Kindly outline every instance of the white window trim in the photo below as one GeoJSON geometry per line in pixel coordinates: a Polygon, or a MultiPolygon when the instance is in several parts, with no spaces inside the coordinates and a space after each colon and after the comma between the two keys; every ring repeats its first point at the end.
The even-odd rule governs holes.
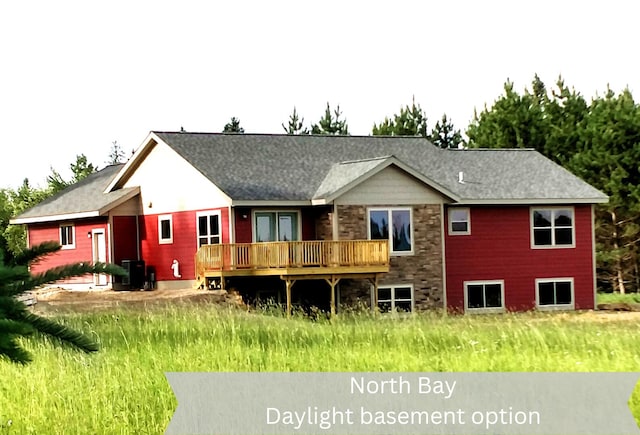
{"type": "Polygon", "coordinates": [[[562,278],[546,278],[536,279],[535,282],[536,309],[543,311],[550,310],[571,310],[575,309],[575,293],[574,278],[570,277],[566,277],[562,278]],[[561,282],[569,282],[571,286],[571,304],[540,305],[539,294],[539,284],[542,283],[550,283],[550,282],[554,283],[561,282]]]}
{"type": "Polygon", "coordinates": [[[208,210],[206,211],[201,211],[196,213],[196,218],[195,223],[196,225],[195,230],[196,246],[199,247],[199,238],[201,237],[199,234],[199,218],[203,216],[207,216],[216,215],[218,216],[220,245],[222,242],[223,238],[222,223],[221,214],[220,210],[208,210]]]}
{"type": "MultiPolygon", "coordinates": [[[[410,288],[411,296],[411,312],[413,313],[415,310],[415,301],[414,288],[413,284],[391,284],[389,285],[386,284],[382,285],[378,285],[378,292],[382,288],[391,288],[391,313],[395,313],[395,301],[396,303],[395,290],[397,288],[410,288]]],[[[373,293],[376,289],[372,286],[372,299],[371,303],[374,303],[373,297],[373,293]]],[[[379,303],[378,295],[376,293],[375,297],[375,301],[379,303]]],[[[375,308],[378,309],[378,305],[376,304],[375,308]]],[[[402,301],[406,301],[403,298],[402,301]]]]}
{"type": "MultiPolygon", "coordinates": [[[[448,210],[448,229],[449,235],[453,236],[464,235],[471,235],[471,217],[470,208],[466,207],[450,207],[448,210]],[[464,211],[468,212],[467,213],[467,221],[466,219],[467,227],[467,231],[454,231],[452,227],[453,227],[452,210],[464,211]]],[[[455,221],[458,222],[463,222],[461,221],[455,221]]]]}
{"type": "Polygon", "coordinates": [[[575,248],[576,239],[575,236],[576,218],[575,211],[575,207],[571,206],[547,206],[543,207],[530,207],[530,243],[532,249],[566,249],[575,248]],[[559,245],[555,244],[555,227],[553,221],[550,223],[552,224],[551,228],[552,244],[548,245],[535,245],[534,232],[534,212],[542,210],[571,210],[572,214],[572,244],[564,245],[559,245]]]}
{"type": "MultiPolygon", "coordinates": [[[[301,211],[293,209],[253,209],[251,213],[251,219],[252,241],[254,243],[256,243],[256,213],[275,213],[276,215],[279,213],[293,213],[297,215],[297,241],[302,241],[302,224],[301,211]]],[[[278,230],[278,226],[276,222],[276,242],[279,238],[278,230]]]]}
{"type": "Polygon", "coordinates": [[[76,237],[75,224],[71,223],[64,223],[59,225],[59,241],[62,250],[71,249],[75,249],[76,247],[76,237]],[[65,227],[71,227],[71,231],[73,243],[64,245],[62,243],[62,228],[65,227]]]}
{"type": "Polygon", "coordinates": [[[172,214],[158,215],[158,244],[173,244],[173,231],[172,214]],[[162,238],[162,221],[166,221],[164,220],[169,220],[170,237],[166,239],[162,238]]]}
{"type": "Polygon", "coordinates": [[[501,313],[505,311],[505,287],[504,280],[483,280],[479,281],[466,281],[463,283],[464,299],[464,309],[465,313],[501,313]],[[468,308],[468,286],[475,285],[492,285],[494,284],[500,284],[501,288],[501,307],[477,308],[468,308]]]}
{"type": "Polygon", "coordinates": [[[387,211],[389,218],[388,222],[390,226],[392,225],[391,220],[392,211],[409,211],[410,215],[410,227],[411,251],[393,251],[393,245],[392,232],[390,229],[388,238],[389,252],[391,256],[409,256],[414,255],[415,250],[415,246],[413,216],[413,207],[373,207],[367,209],[366,222],[367,220],[367,236],[368,240],[372,240],[371,237],[370,213],[373,211],[387,211]]]}

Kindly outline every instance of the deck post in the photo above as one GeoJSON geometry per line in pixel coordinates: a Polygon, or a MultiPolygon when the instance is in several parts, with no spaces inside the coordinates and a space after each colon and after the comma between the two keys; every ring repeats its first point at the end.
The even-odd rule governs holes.
{"type": "Polygon", "coordinates": [[[287,305],[286,308],[286,312],[287,318],[291,318],[291,288],[295,282],[295,280],[293,280],[288,277],[283,277],[281,278],[285,280],[286,292],[286,301],[287,305]]]}
{"type": "Polygon", "coordinates": [[[341,278],[334,275],[330,275],[332,276],[329,278],[325,278],[325,281],[329,284],[331,293],[330,300],[330,317],[334,317],[336,313],[335,287],[339,282],[341,278]]]}
{"type": "Polygon", "coordinates": [[[373,278],[370,279],[373,287],[372,290],[372,304],[371,311],[375,313],[377,309],[378,305],[378,284],[379,274],[376,273],[373,278]]]}

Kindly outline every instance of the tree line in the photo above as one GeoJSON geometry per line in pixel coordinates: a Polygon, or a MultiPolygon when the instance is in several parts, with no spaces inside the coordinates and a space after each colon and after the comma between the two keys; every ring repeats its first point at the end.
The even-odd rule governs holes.
{"type": "MultiPolygon", "coordinates": [[[[476,112],[464,135],[445,114],[429,129],[425,112],[415,100],[372,126],[371,135],[404,136],[423,136],[440,148],[478,147],[497,148],[533,148],[610,196],[609,203],[596,206],[595,221],[598,284],[600,288],[622,292],[640,290],[640,105],[634,101],[631,91],[627,89],[617,93],[607,87],[603,95],[597,95],[589,101],[559,78],[549,90],[536,74],[530,85],[519,92],[507,79],[502,93],[493,103],[476,112]]],[[[97,169],[80,154],[70,166],[72,178],[65,181],[53,167],[45,188],[33,188],[26,178],[18,189],[0,189],[0,258],[19,254],[26,245],[24,229],[19,226],[8,226],[9,219],[93,172],[97,169]]],[[[286,134],[349,135],[348,123],[338,104],[334,109],[328,102],[318,122],[307,124],[295,107],[287,120],[280,125],[286,134]]],[[[244,134],[239,118],[233,117],[221,130],[226,133],[244,134]]],[[[108,163],[124,161],[122,149],[114,141],[108,163]]]]}

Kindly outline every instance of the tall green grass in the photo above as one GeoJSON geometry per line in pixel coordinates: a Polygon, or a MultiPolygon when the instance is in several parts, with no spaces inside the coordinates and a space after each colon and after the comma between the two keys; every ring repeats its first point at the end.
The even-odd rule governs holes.
{"type": "MultiPolygon", "coordinates": [[[[35,362],[24,367],[0,360],[0,433],[66,434],[70,433],[163,434],[177,403],[163,374],[169,371],[636,371],[640,364],[640,349],[637,345],[640,323],[625,321],[601,321],[592,314],[514,314],[491,316],[443,316],[434,312],[405,317],[346,313],[331,321],[322,318],[314,322],[298,315],[292,319],[220,308],[216,306],[179,304],[172,306],[63,315],[60,319],[66,323],[94,335],[103,348],[98,354],[87,355],[68,349],[55,348],[47,341],[26,341],[25,345],[34,354],[35,362]]],[[[633,406],[640,410],[640,401],[634,397],[633,406]]]]}

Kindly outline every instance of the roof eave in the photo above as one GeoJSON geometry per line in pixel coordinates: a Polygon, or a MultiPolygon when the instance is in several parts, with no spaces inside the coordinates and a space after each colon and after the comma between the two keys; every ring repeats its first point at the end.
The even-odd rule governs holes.
{"type": "Polygon", "coordinates": [[[608,198],[533,198],[511,199],[475,199],[467,198],[453,203],[456,205],[550,205],[573,204],[602,204],[608,202],[608,198]]]}
{"type": "Polygon", "coordinates": [[[40,223],[57,221],[74,220],[78,219],[94,217],[98,217],[101,215],[99,210],[95,210],[91,211],[88,211],[55,215],[42,216],[19,218],[10,219],[9,223],[14,225],[19,224],[25,224],[40,223]]]}
{"type": "Polygon", "coordinates": [[[277,207],[283,207],[306,206],[313,205],[311,200],[307,200],[234,200],[230,203],[232,207],[247,207],[251,206],[262,207],[266,206],[277,207]]]}
{"type": "Polygon", "coordinates": [[[130,189],[126,194],[96,210],[92,210],[72,213],[68,213],[53,215],[36,216],[32,217],[16,218],[10,220],[9,224],[29,224],[36,223],[53,222],[71,220],[104,216],[111,210],[127,201],[140,193],[140,187],[135,187],[130,189]]]}

